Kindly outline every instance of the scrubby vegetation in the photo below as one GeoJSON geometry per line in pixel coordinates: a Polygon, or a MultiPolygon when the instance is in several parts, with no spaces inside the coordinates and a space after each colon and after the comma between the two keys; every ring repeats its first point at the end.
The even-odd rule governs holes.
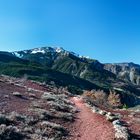
{"type": "Polygon", "coordinates": [[[90,90],[92,91],[85,91],[83,95],[87,102],[90,102],[88,103],[93,104],[99,106],[103,106],[108,108],[109,107],[114,108],[118,108],[122,107],[121,100],[119,94],[118,94],[114,91],[110,91],[109,93],[105,93],[105,92],[101,90],[96,90],[98,91],[94,90],[90,90]]]}
{"type": "Polygon", "coordinates": [[[118,94],[114,91],[110,91],[108,98],[108,101],[109,105],[115,108],[122,107],[121,99],[119,94],[118,94]]]}
{"type": "Polygon", "coordinates": [[[42,83],[31,81],[21,79],[11,78],[7,76],[1,76],[0,78],[2,82],[0,82],[0,84],[4,84],[3,85],[0,92],[1,99],[0,99],[2,103],[6,103],[2,108],[2,105],[0,106],[2,111],[0,113],[0,139],[3,140],[18,140],[29,139],[34,140],[41,139],[39,140],[52,139],[61,139],[69,134],[69,133],[66,126],[75,120],[74,114],[76,113],[76,110],[72,102],[68,99],[71,95],[72,94],[67,91],[67,88],[65,88],[48,85],[42,83]],[[3,95],[6,91],[7,97],[3,95]],[[14,111],[12,111],[13,109],[14,107],[14,111]]]}
{"type": "Polygon", "coordinates": [[[16,127],[11,125],[9,126],[5,126],[7,125],[3,124],[1,125],[0,126],[0,139],[3,140],[22,140],[26,137],[21,133],[23,132],[19,132],[21,131],[16,127]]]}

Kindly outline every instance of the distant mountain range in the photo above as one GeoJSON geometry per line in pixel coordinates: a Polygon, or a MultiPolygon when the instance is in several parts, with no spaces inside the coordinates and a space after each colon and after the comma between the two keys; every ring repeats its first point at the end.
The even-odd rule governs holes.
{"type": "Polygon", "coordinates": [[[37,48],[29,50],[18,51],[14,52],[0,52],[0,74],[6,74],[14,76],[22,76],[26,74],[30,78],[35,80],[46,81],[50,82],[51,81],[55,81],[56,84],[68,86],[73,90],[78,88],[79,90],[88,89],[102,89],[106,91],[113,89],[117,91],[122,96],[123,100],[126,104],[132,105],[139,104],[140,90],[140,65],[132,63],[107,64],[102,64],[97,60],[91,59],[87,57],[81,56],[72,52],[67,51],[62,48],[44,47],[40,48],[37,48]]]}

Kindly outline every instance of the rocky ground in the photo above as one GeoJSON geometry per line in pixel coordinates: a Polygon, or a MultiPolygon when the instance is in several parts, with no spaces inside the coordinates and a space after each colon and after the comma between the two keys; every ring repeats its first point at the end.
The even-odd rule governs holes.
{"type": "Polygon", "coordinates": [[[139,140],[140,138],[140,110],[132,110],[134,111],[127,109],[129,110],[120,110],[112,111],[113,113],[120,114],[121,118],[121,120],[128,129],[131,137],[131,139],[135,140],[139,140]]]}
{"type": "MultiPolygon", "coordinates": [[[[107,109],[103,107],[100,107],[100,110],[104,110],[102,111],[105,112],[103,111],[108,112],[113,115],[112,119],[108,121],[114,122],[117,121],[119,120],[119,125],[124,127],[125,129],[126,127],[127,132],[125,133],[128,133],[129,137],[129,139],[134,140],[139,140],[140,138],[140,108],[138,107],[136,107],[128,109],[114,109],[116,110],[111,109],[107,109]]],[[[97,113],[104,115],[106,115],[99,112],[98,111],[97,109],[97,113]]]]}
{"type": "MultiPolygon", "coordinates": [[[[0,140],[24,140],[28,139],[35,140],[112,140],[116,138],[116,128],[114,128],[114,123],[120,129],[125,131],[125,127],[131,136],[128,138],[135,140],[140,139],[140,113],[138,109],[124,110],[111,110],[103,108],[97,109],[92,106],[92,111],[90,106],[86,105],[84,100],[80,97],[72,97],[70,93],[64,88],[58,88],[55,86],[48,85],[41,83],[23,79],[14,78],[6,76],[0,76],[0,140]],[[111,114],[119,115],[119,121],[110,121],[111,114]],[[117,123],[123,123],[124,127],[120,127],[117,123]]],[[[117,133],[120,134],[119,130],[117,133]]]]}

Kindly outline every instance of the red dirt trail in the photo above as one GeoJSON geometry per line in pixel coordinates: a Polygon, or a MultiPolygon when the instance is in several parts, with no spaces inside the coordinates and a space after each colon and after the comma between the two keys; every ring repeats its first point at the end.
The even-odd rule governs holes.
{"type": "Polygon", "coordinates": [[[112,124],[109,122],[102,116],[98,114],[92,112],[84,103],[82,99],[75,97],[71,99],[75,105],[80,111],[81,112],[77,113],[77,118],[76,120],[71,127],[71,137],[68,139],[73,140],[113,140],[114,138],[114,130],[112,124]]]}

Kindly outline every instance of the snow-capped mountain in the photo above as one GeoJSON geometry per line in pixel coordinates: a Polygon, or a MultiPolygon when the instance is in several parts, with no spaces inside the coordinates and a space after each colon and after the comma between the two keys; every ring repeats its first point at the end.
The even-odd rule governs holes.
{"type": "Polygon", "coordinates": [[[100,63],[96,60],[89,59],[89,57],[87,57],[81,56],[75,53],[70,51],[66,51],[66,50],[60,47],[40,47],[42,48],[37,48],[28,50],[20,51],[13,52],[12,54],[20,58],[32,61],[38,62],[46,66],[56,69],[63,69],[63,72],[67,71],[69,73],[73,74],[77,76],[84,77],[85,73],[89,72],[89,69],[94,70],[94,68],[98,69],[98,70],[102,71],[106,70],[116,75],[117,77],[137,85],[140,85],[140,66],[132,63],[128,63],[112,64],[102,64],[100,63]],[[77,63],[79,60],[79,63],[83,63],[82,65],[77,63]],[[91,63],[90,69],[88,65],[89,63],[90,65],[91,63]],[[85,66],[84,65],[85,62],[87,65],[85,66]],[[78,68],[81,67],[80,69],[78,68]],[[78,72],[76,71],[79,70],[78,72]]]}
{"type": "Polygon", "coordinates": [[[103,66],[103,65],[96,60],[90,59],[86,57],[82,56],[79,55],[75,53],[70,51],[66,51],[66,50],[60,47],[40,47],[42,48],[37,48],[33,49],[20,51],[12,52],[13,55],[20,58],[31,61],[40,63],[41,64],[46,67],[48,67],[52,69],[58,70],[65,73],[70,73],[73,75],[83,77],[90,71],[93,71],[94,69],[94,67],[96,67],[96,71],[101,70],[102,70],[103,66]]]}
{"type": "Polygon", "coordinates": [[[82,56],[73,52],[69,51],[67,51],[61,47],[43,47],[39,48],[36,48],[28,50],[18,51],[13,52],[11,53],[17,57],[21,58],[25,58],[23,57],[28,54],[28,55],[31,54],[40,54],[45,55],[49,53],[52,55],[56,55],[57,54],[65,56],[70,54],[82,59],[89,59],[89,57],[87,56],[82,56]]]}

